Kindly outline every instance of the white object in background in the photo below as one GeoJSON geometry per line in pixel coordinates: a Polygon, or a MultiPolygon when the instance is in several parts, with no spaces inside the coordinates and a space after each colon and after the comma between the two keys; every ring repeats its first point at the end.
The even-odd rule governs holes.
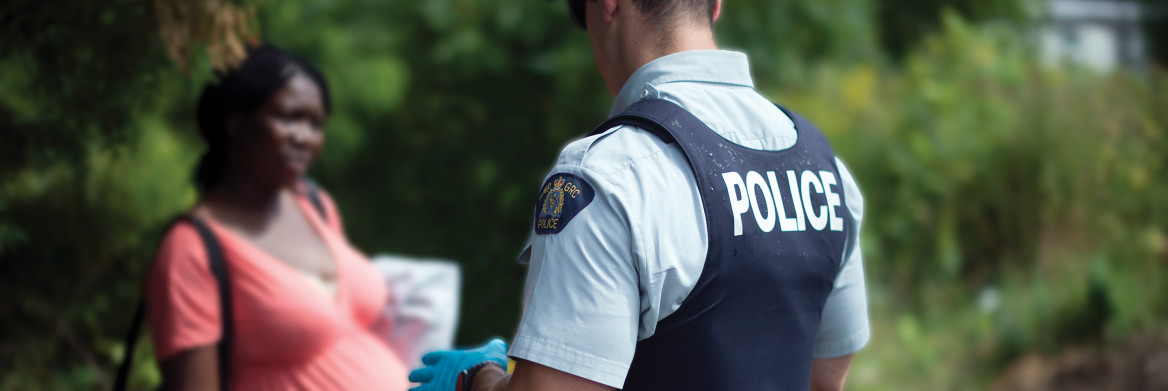
{"type": "Polygon", "coordinates": [[[1141,70],[1145,69],[1149,60],[1142,23],[1155,15],[1163,12],[1163,8],[1152,7],[1141,2],[1126,0],[1050,0],[1045,12],[1041,14],[1039,36],[1044,62],[1052,67],[1066,61],[1077,63],[1100,72],[1110,72],[1121,66],[1141,70]]]}
{"type": "Polygon", "coordinates": [[[385,279],[391,296],[380,317],[373,327],[374,332],[389,344],[409,368],[421,368],[421,355],[434,350],[448,350],[452,348],[458,319],[460,291],[460,269],[456,263],[444,260],[413,258],[394,255],[379,255],[372,258],[372,262],[385,279]]]}

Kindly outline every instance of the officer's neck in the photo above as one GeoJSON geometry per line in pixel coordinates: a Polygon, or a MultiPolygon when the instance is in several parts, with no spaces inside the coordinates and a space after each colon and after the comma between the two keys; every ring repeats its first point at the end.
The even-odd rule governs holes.
{"type": "Polygon", "coordinates": [[[675,28],[665,29],[656,28],[649,24],[627,24],[628,29],[620,36],[617,48],[619,57],[618,65],[620,78],[614,95],[630,76],[645,65],[659,58],[677,53],[694,50],[713,50],[718,49],[710,25],[694,23],[680,23],[675,28]]]}

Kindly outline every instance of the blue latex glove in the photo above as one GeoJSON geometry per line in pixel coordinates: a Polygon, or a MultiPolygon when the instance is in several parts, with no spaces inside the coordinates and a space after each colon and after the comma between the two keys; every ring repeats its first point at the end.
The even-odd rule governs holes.
{"type": "Polygon", "coordinates": [[[481,347],[469,350],[437,351],[428,353],[422,357],[422,362],[425,366],[410,373],[408,379],[412,382],[423,383],[417,387],[411,388],[410,391],[448,391],[455,390],[457,377],[461,371],[484,362],[495,362],[503,368],[507,368],[506,343],[500,339],[493,339],[481,347]]]}

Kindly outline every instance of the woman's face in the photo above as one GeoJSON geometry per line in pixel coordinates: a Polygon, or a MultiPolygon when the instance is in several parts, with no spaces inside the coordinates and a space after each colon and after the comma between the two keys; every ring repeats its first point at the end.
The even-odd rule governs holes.
{"type": "Polygon", "coordinates": [[[272,186],[283,186],[295,183],[304,175],[322,148],[324,139],[322,128],[326,115],[319,87],[312,79],[301,73],[297,73],[261,107],[253,114],[244,116],[236,132],[237,159],[253,178],[272,186]]]}

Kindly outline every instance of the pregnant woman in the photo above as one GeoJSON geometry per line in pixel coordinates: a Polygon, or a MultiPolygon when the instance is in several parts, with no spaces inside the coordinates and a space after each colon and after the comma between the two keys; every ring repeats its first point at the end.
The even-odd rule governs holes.
{"type": "Polygon", "coordinates": [[[166,390],[403,390],[409,387],[403,360],[369,330],[389,296],[384,281],[364,255],[350,245],[342,229],[340,214],[327,194],[305,181],[304,174],[321,150],[325,136],[323,126],[330,110],[329,90],[322,74],[308,62],[272,46],[251,49],[245,62],[206,85],[198,104],[198,128],[208,146],[194,177],[201,199],[186,213],[190,218],[172,226],[159,248],[147,283],[147,311],[166,390]],[[212,272],[200,224],[218,241],[226,269],[230,313],[223,312],[217,280],[212,272]]]}

